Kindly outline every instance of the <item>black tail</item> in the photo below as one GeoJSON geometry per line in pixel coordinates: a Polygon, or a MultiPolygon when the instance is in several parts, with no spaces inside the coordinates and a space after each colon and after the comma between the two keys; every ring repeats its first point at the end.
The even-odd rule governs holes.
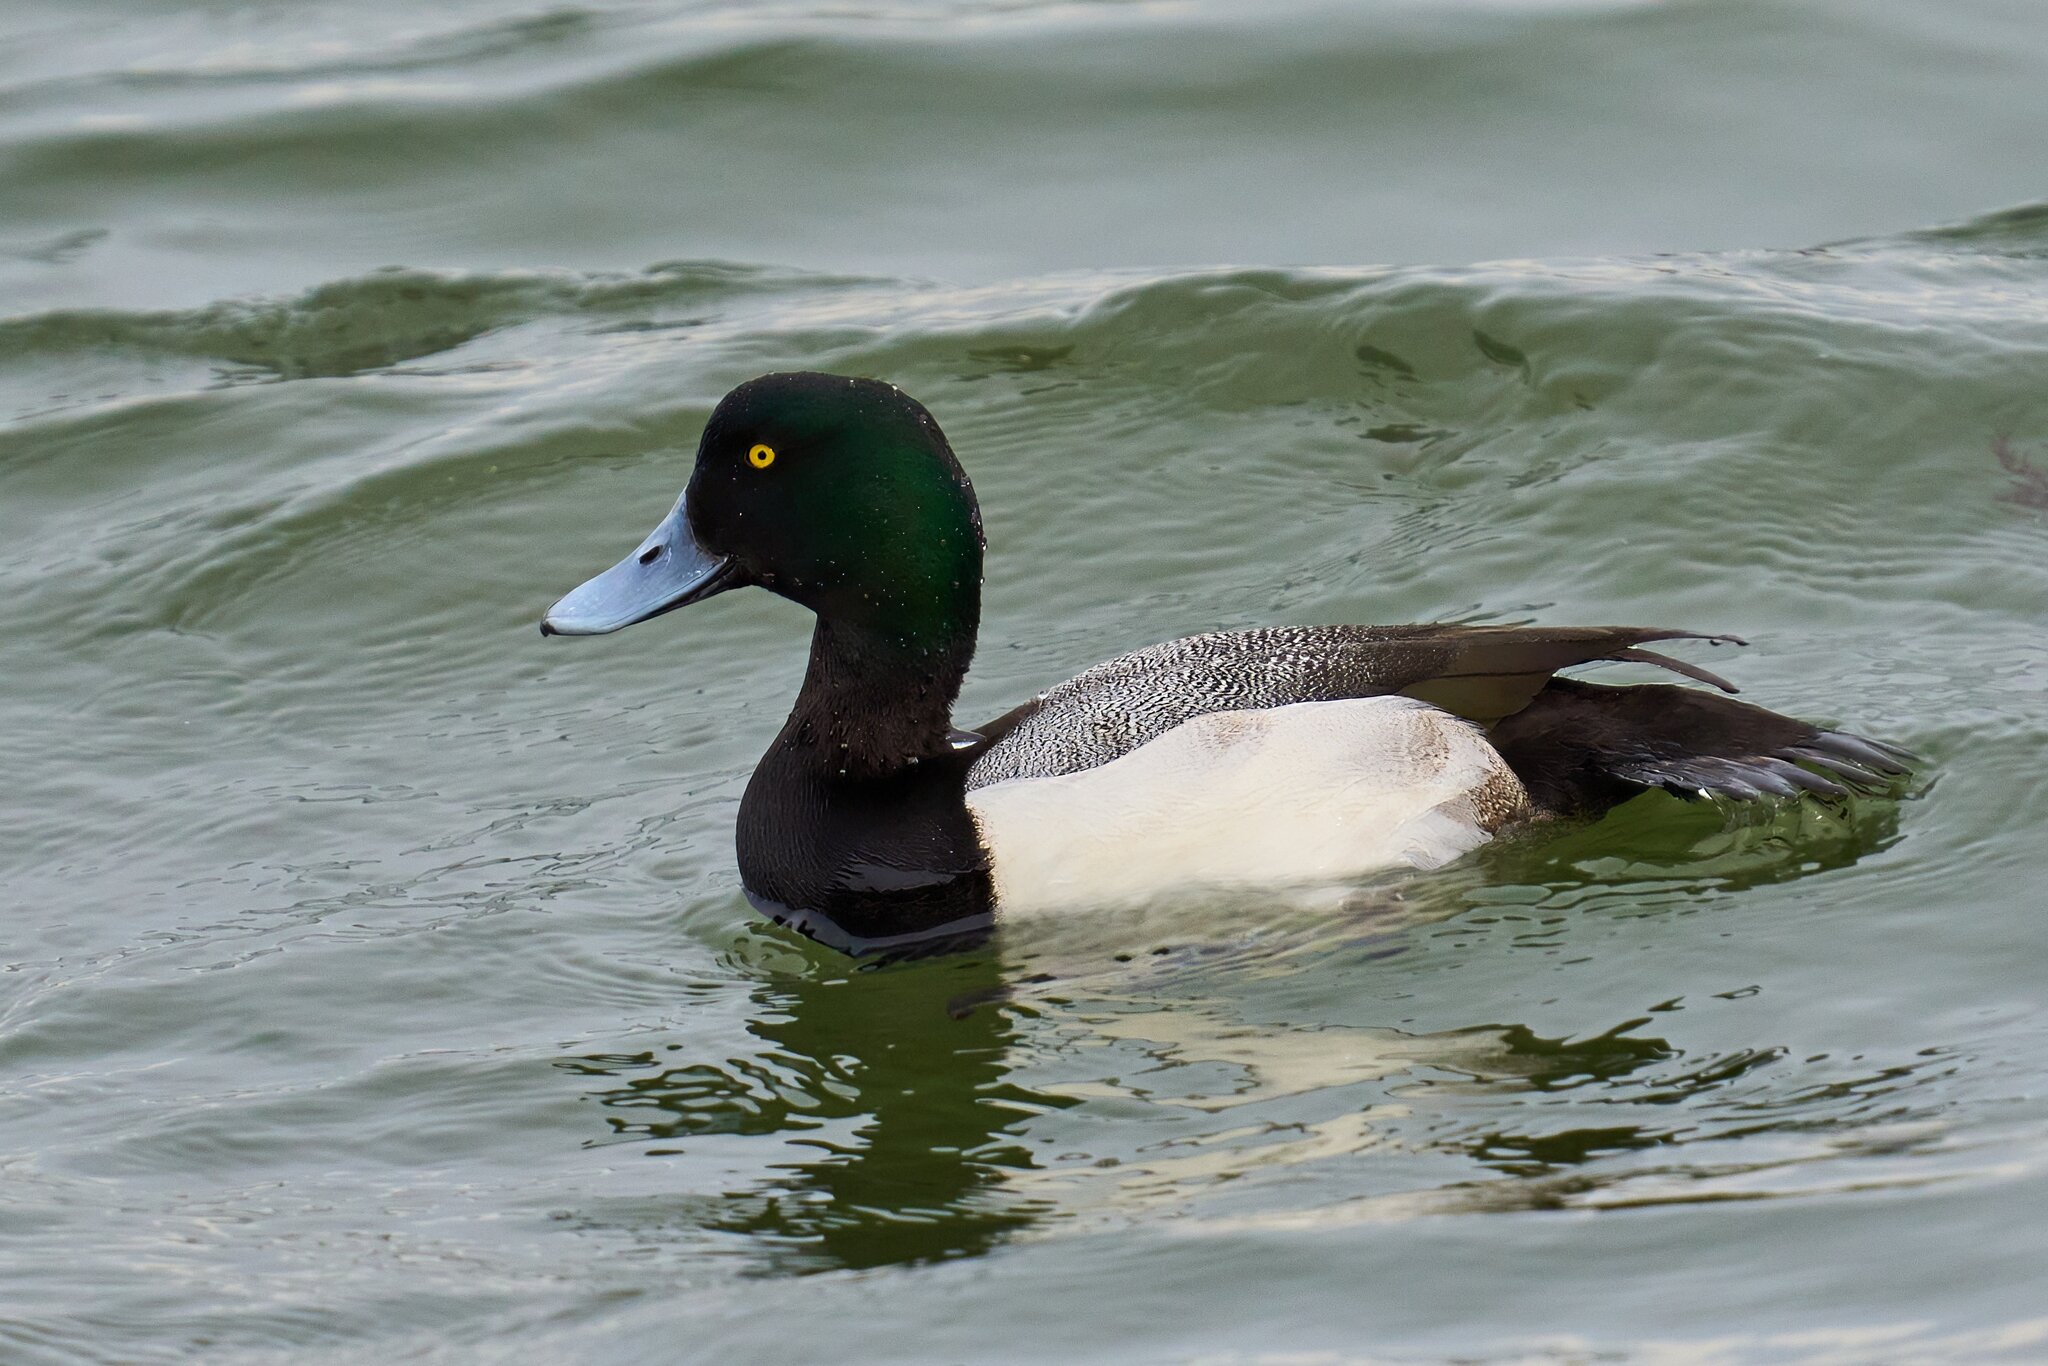
{"type": "Polygon", "coordinates": [[[1716,794],[1742,799],[1807,792],[1840,797],[1852,790],[1883,790],[1907,773],[1914,756],[1889,745],[1818,727],[1722,696],[1673,685],[1604,686],[1553,677],[1526,707],[1500,721],[1488,735],[1541,809],[1560,814],[1595,814],[1654,786],[1688,799],[1716,794]]]}

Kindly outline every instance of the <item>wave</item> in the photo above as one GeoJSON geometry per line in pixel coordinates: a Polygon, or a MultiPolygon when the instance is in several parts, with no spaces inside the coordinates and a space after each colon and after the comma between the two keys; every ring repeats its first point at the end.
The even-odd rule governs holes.
{"type": "Polygon", "coordinates": [[[499,328],[548,316],[632,317],[639,326],[676,325],[670,310],[786,288],[829,286],[834,280],[764,267],[708,262],[669,262],[631,273],[589,274],[553,272],[452,273],[394,267],[321,285],[294,297],[225,301],[199,309],[138,312],[108,309],[63,310],[0,321],[0,366],[12,359],[65,351],[114,350],[142,355],[198,357],[290,378],[347,376],[445,352],[499,328]]]}
{"type": "MultiPolygon", "coordinates": [[[[80,480],[125,447],[130,478],[168,490],[147,513],[170,537],[135,519],[51,525],[124,546],[113,595],[146,594],[122,619],[199,627],[259,587],[432,554],[433,530],[459,506],[537,498],[591,468],[686,450],[709,403],[733,381],[770,369],[816,368],[892,378],[934,406],[995,496],[988,501],[1044,554],[1077,553],[1063,504],[1080,487],[1152,522],[1189,515],[1157,500],[1191,479],[1236,424],[1268,443],[1275,411],[1289,412],[1297,434],[1286,450],[1239,465],[1238,480],[1271,483],[1306,461],[1344,493],[1331,507],[1389,504],[1365,529],[1309,537],[1256,599],[1160,601],[1160,612],[1259,619],[1327,599],[1331,585],[1369,585],[1376,596],[1425,592],[1446,553],[1513,583],[1530,529],[1581,545],[1554,587],[1615,574],[1644,551],[1587,523],[1583,501],[1548,492],[1585,477],[1664,505],[1666,552],[1707,572],[1724,552],[1718,527],[1740,518],[1749,565],[1859,611],[1877,582],[1940,600],[1982,596],[1976,559],[1955,557],[1951,528],[1896,525],[1885,540],[1866,535],[1867,503],[1841,494],[1836,461],[1900,420],[1923,424],[1930,451],[1957,451],[1984,488],[1978,520],[2013,526],[1998,439],[2040,430],[2009,378],[2048,361],[2048,326],[2031,293],[1973,268],[1975,246],[1951,249],[1916,236],[1800,252],[1359,270],[1224,269],[1164,275],[1100,271],[976,287],[686,260],[632,272],[379,270],[280,298],[229,300],[186,311],[59,310],[0,321],[0,392],[32,390],[54,357],[133,363],[86,392],[58,365],[69,394],[0,435],[0,481],[77,462],[80,480]],[[277,447],[227,490],[208,471],[213,445],[180,438],[124,443],[125,430],[194,431],[175,406],[204,401],[225,421],[308,424],[247,443],[277,447]],[[1006,483],[1005,470],[1031,465],[1049,430],[1084,448],[1146,452],[1139,484],[1120,465],[1071,473],[1072,484],[1006,483]],[[281,401],[275,416],[204,390],[259,381],[370,386],[281,401]],[[187,381],[152,368],[167,359],[200,364],[187,381]],[[212,488],[203,504],[168,492],[194,479],[212,488]],[[1774,482],[1757,481],[1756,460],[1774,461],[1774,482]]],[[[1955,456],[1908,457],[1886,477],[1898,488],[1955,488],[1955,456]]],[[[1955,230],[1966,242],[2013,241],[2042,215],[2028,208],[1955,230]]],[[[1043,668],[1051,636],[1018,663],[1043,668]]]]}

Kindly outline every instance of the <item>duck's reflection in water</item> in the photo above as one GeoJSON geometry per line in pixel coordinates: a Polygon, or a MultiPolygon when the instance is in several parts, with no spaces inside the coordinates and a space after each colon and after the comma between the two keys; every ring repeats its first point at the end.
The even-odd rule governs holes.
{"type": "Polygon", "coordinates": [[[987,952],[866,972],[842,968],[820,950],[807,971],[756,986],[749,1032],[762,1042],[756,1054],[717,1065],[662,1066],[654,1054],[600,1055],[567,1060],[570,1068],[611,1082],[597,1092],[615,1139],[639,1140],[658,1154],[713,1135],[780,1135],[800,1157],[751,1189],[733,1192],[694,1212],[701,1228],[752,1235],[766,1271],[781,1274],[939,1260],[982,1253],[1039,1216],[1046,1206],[1007,1182],[1032,1160],[1007,1130],[1029,1115],[1070,1101],[1027,1093],[1009,1083],[1007,1057],[1014,1031],[1004,1012],[985,1004],[1003,993],[1003,966],[987,952]]]}

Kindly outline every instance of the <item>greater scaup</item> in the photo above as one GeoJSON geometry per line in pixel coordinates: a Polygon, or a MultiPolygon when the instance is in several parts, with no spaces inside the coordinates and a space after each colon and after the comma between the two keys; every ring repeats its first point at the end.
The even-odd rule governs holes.
{"type": "Polygon", "coordinates": [[[985,540],[971,484],[930,412],[888,383],[811,373],[765,375],[731,391],[705,424],[689,484],[669,515],[628,558],[563,597],[545,614],[543,634],[604,634],[746,584],[768,588],[817,614],[808,668],[791,714],[753,774],[738,809],[737,854],[744,889],[765,913],[849,952],[903,951],[971,936],[1003,914],[1139,897],[1175,886],[1328,882],[1391,866],[1436,867],[1522,822],[1595,814],[1647,789],[1745,799],[1883,787],[1907,771],[1905,751],[1691,688],[1668,685],[1603,686],[1553,676],[1560,669],[1601,660],[1649,662],[1730,693],[1733,686],[1699,668],[1641,648],[1662,639],[1738,640],[1678,630],[1444,625],[1288,627],[1204,634],[1158,644],[1092,667],[982,727],[955,729],[951,711],[977,642],[985,540]]]}

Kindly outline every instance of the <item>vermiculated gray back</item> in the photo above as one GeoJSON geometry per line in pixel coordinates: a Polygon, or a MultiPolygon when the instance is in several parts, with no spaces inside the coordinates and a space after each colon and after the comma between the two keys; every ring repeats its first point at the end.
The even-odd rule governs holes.
{"type": "Polygon", "coordinates": [[[1035,702],[985,728],[996,738],[969,771],[969,790],[1014,778],[1056,776],[1105,764],[1192,718],[1209,713],[1408,692],[1472,719],[1490,722],[1524,705],[1554,670],[1597,659],[1630,659],[1670,666],[1673,662],[1631,648],[1640,642],[1695,634],[1651,628],[1547,628],[1423,625],[1283,627],[1209,633],[1172,640],[1105,661],[1048,690],[1035,702]]]}

